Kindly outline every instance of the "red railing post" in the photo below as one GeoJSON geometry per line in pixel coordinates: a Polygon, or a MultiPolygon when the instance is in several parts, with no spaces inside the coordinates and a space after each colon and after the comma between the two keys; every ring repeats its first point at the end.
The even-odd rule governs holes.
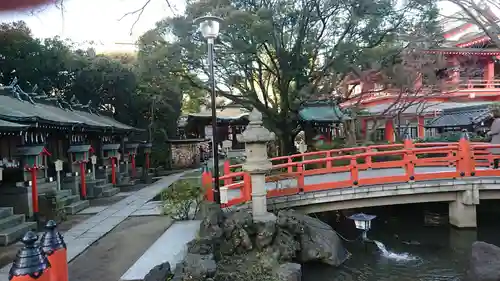
{"type": "Polygon", "coordinates": [[[412,150],[415,146],[412,139],[410,138],[408,134],[407,135],[406,133],[405,138],[403,143],[405,152],[404,151],[403,158],[405,163],[405,167],[407,178],[408,181],[412,181],[414,180],[415,172],[415,162],[414,164],[415,155],[412,150]]]}
{"type": "Polygon", "coordinates": [[[214,202],[214,197],[212,181],[212,176],[210,172],[208,171],[204,171],[202,174],[202,185],[205,190],[205,196],[207,201],[214,202]]]}
{"type": "Polygon", "coordinates": [[[468,134],[466,130],[464,130],[461,138],[459,141],[459,146],[458,153],[459,159],[457,168],[459,168],[459,172],[461,177],[471,176],[475,175],[475,168],[474,159],[470,143],[468,134]]]}
{"type": "Polygon", "coordinates": [[[288,166],[287,171],[288,169],[288,173],[293,173],[293,166],[290,164],[293,163],[293,161],[292,157],[288,157],[287,159],[287,163],[291,165],[288,166]]]}
{"type": "Polygon", "coordinates": [[[252,193],[251,177],[250,176],[248,173],[245,173],[243,177],[244,187],[244,195],[245,201],[250,201],[252,197],[251,193],[252,193]]]}
{"type": "MultiPolygon", "coordinates": [[[[230,168],[230,164],[229,160],[226,160],[224,163],[223,171],[224,175],[229,175],[231,172],[230,168]]],[[[233,183],[233,181],[232,177],[230,177],[224,180],[224,185],[229,185],[233,183]]]]}
{"type": "MultiPolygon", "coordinates": [[[[332,161],[330,160],[326,160],[326,168],[328,169],[332,168],[332,161]]],[[[325,156],[327,159],[331,157],[331,151],[327,151],[325,156]]]]}
{"type": "MultiPolygon", "coordinates": [[[[365,159],[365,163],[368,169],[371,169],[372,165],[372,157],[370,156],[366,156],[365,159]]],[[[365,148],[364,153],[368,153],[372,152],[371,146],[370,148],[369,146],[365,148]]]]}
{"type": "Polygon", "coordinates": [[[357,165],[357,160],[356,156],[353,156],[350,161],[350,167],[351,179],[351,183],[353,186],[357,186],[359,183],[359,171],[357,165]]]}
{"type": "Polygon", "coordinates": [[[302,163],[298,163],[297,166],[297,186],[299,190],[299,192],[304,192],[305,183],[304,172],[303,174],[304,169],[302,163]]]}

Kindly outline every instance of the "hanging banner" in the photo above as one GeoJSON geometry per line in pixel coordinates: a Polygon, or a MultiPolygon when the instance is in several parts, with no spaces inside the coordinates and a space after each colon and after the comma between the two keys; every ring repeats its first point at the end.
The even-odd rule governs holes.
{"type": "Polygon", "coordinates": [[[211,126],[205,126],[205,137],[208,138],[212,138],[213,134],[213,131],[211,126]]]}

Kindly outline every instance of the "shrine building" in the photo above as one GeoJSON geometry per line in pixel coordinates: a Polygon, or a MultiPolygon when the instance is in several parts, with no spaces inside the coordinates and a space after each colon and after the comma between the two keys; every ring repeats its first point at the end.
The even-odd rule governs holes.
{"type": "MultiPolygon", "coordinates": [[[[0,86],[0,220],[12,222],[11,224],[0,224],[0,245],[6,245],[14,242],[28,230],[36,228],[36,223],[50,219],[55,215],[53,203],[59,205],[57,212],[63,211],[67,214],[74,214],[89,206],[89,199],[105,196],[111,196],[119,192],[121,187],[134,184],[138,175],[136,157],[138,153],[144,153],[147,159],[151,148],[150,144],[127,141],[136,133],[143,131],[113,120],[111,112],[103,112],[94,108],[90,101],[86,104],[81,104],[74,96],[69,102],[59,96],[50,96],[35,93],[36,88],[30,93],[23,91],[17,84],[17,79],[7,86],[0,86]]],[[[149,163],[140,164],[147,167],[149,163]]]]}
{"type": "MultiPolygon", "coordinates": [[[[468,108],[476,106],[482,107],[500,101],[500,47],[495,45],[485,32],[472,23],[458,20],[450,20],[441,22],[446,31],[443,36],[444,41],[439,48],[427,49],[423,52],[430,54],[437,54],[443,57],[446,63],[444,68],[436,69],[436,73],[441,80],[442,85],[437,93],[427,96],[424,90],[421,96],[407,98],[396,91],[388,90],[378,90],[384,87],[377,84],[376,74],[370,75],[366,80],[352,79],[346,81],[346,86],[356,95],[340,105],[344,109],[355,105],[362,111],[357,117],[358,126],[362,137],[368,131],[373,132],[372,137],[374,141],[382,141],[395,142],[398,135],[407,134],[414,139],[422,139],[433,137],[443,131],[438,128],[457,128],[463,125],[445,124],[442,118],[437,128],[435,119],[446,111],[448,115],[454,112],[466,112],[468,108]],[[419,101],[409,105],[416,97],[419,101]],[[455,110],[464,107],[464,111],[455,110]]],[[[493,22],[500,22],[499,17],[493,13],[491,9],[485,8],[485,14],[492,18],[493,22]]],[[[421,86],[422,81],[415,81],[415,87],[421,86]]],[[[453,122],[453,118],[446,118],[447,122],[453,122]]]]}

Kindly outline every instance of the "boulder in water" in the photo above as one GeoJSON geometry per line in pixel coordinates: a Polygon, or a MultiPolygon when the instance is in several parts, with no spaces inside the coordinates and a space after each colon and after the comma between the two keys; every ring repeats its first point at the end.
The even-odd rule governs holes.
{"type": "Polygon", "coordinates": [[[480,241],[475,241],[472,246],[471,255],[469,262],[469,267],[467,273],[467,281],[495,281],[500,280],[500,248],[494,245],[480,241]]]}
{"type": "Polygon", "coordinates": [[[334,266],[338,266],[344,262],[350,257],[350,253],[343,247],[342,242],[337,233],[327,224],[319,220],[292,210],[287,210],[278,212],[278,225],[288,230],[297,235],[300,243],[300,249],[297,258],[300,263],[313,262],[319,262],[334,266]]]}

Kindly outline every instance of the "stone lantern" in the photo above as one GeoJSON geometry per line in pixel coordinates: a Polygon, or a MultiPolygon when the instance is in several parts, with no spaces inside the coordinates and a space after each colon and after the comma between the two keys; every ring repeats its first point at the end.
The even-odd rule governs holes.
{"type": "Polygon", "coordinates": [[[267,193],[265,182],[266,173],[272,168],[272,164],[267,155],[267,143],[271,141],[275,140],[275,135],[263,126],[262,115],[255,107],[249,116],[249,123],[243,133],[237,136],[239,142],[245,142],[246,161],[242,168],[250,174],[252,187],[252,212],[254,221],[272,221],[276,219],[275,215],[268,212],[266,199],[267,193]]]}

